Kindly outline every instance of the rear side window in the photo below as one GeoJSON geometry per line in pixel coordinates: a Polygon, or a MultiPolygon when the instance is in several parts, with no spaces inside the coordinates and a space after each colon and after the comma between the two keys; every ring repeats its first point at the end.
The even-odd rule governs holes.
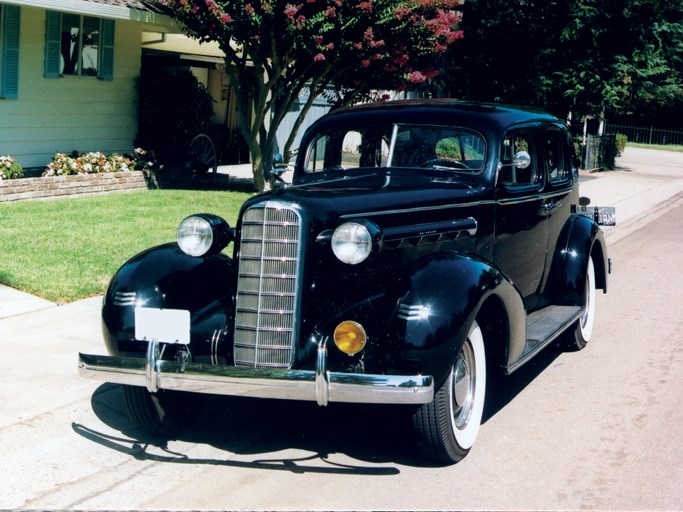
{"type": "Polygon", "coordinates": [[[545,132],[543,140],[543,146],[541,149],[541,159],[546,173],[550,182],[555,183],[566,181],[570,178],[571,172],[566,149],[566,136],[559,130],[553,129],[545,132]]]}

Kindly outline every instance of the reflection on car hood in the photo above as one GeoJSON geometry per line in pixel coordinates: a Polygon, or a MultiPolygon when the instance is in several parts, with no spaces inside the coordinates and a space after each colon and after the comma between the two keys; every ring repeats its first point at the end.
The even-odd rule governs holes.
{"type": "Polygon", "coordinates": [[[481,199],[486,192],[480,175],[467,175],[460,173],[411,170],[369,170],[355,169],[350,171],[331,172],[308,176],[287,188],[278,190],[253,198],[249,203],[271,200],[287,201],[311,208],[321,214],[325,212],[335,212],[342,215],[364,212],[378,212],[393,209],[417,209],[424,207],[470,203],[481,199]]]}

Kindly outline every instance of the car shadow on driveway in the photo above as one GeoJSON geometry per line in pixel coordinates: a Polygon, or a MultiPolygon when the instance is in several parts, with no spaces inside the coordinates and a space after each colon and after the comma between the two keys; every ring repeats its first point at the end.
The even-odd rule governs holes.
{"type": "Polygon", "coordinates": [[[510,375],[504,375],[500,372],[489,376],[487,384],[487,395],[482,420],[483,425],[516,397],[530,384],[550,366],[565,351],[561,341],[555,341],[546,347],[530,361],[510,375]]]}
{"type": "MultiPolygon", "coordinates": [[[[401,473],[394,464],[417,467],[438,467],[419,455],[411,423],[411,413],[414,409],[408,407],[358,404],[332,404],[322,407],[306,402],[215,396],[208,396],[204,409],[191,428],[175,437],[177,441],[207,445],[239,456],[256,457],[249,460],[231,457],[199,459],[170,450],[168,442],[174,439],[156,437],[139,430],[128,417],[122,385],[105,383],[92,395],[91,406],[98,418],[109,427],[122,434],[113,436],[79,424],[73,424],[74,431],[84,438],[137,459],[173,463],[219,465],[295,472],[342,473],[383,476],[401,473]],[[301,457],[286,458],[280,452],[289,450],[302,450],[301,457]],[[359,464],[340,463],[339,453],[356,460],[359,464]]],[[[489,382],[483,422],[487,421],[516,397],[563,352],[558,345],[553,344],[511,376],[495,377],[489,382]]]]}
{"type": "Polygon", "coordinates": [[[192,427],[174,438],[178,441],[209,445],[219,450],[238,455],[260,456],[251,460],[236,460],[231,457],[199,460],[168,451],[171,439],[156,437],[139,430],[129,418],[126,410],[122,385],[106,383],[100,386],[92,396],[91,405],[98,419],[122,435],[111,436],[79,424],[74,424],[73,429],[79,435],[108,448],[127,454],[135,458],[170,462],[234,466],[300,472],[349,473],[363,475],[388,475],[400,473],[396,466],[386,466],[390,462],[409,465],[421,465],[418,450],[411,450],[412,438],[408,414],[405,409],[386,406],[335,404],[322,408],[313,403],[216,396],[209,396],[202,412],[192,427]],[[335,462],[334,454],[344,454],[363,463],[357,465],[335,462]],[[278,451],[303,450],[302,458],[283,458],[278,451]]]}

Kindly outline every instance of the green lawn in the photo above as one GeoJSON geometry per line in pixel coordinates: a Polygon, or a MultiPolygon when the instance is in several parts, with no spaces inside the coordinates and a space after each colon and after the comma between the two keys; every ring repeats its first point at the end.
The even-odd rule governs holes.
{"type": "Polygon", "coordinates": [[[626,147],[630,146],[639,148],[660,150],[665,151],[679,152],[683,152],[683,145],[658,145],[650,144],[636,143],[628,142],[626,147]]]}
{"type": "Polygon", "coordinates": [[[65,303],[103,293],[111,276],[130,257],[151,246],[175,240],[175,233],[178,223],[189,214],[202,212],[213,213],[224,217],[231,225],[235,224],[239,208],[250,194],[240,192],[208,191],[152,190],[46,201],[26,201],[0,204],[0,283],[37,295],[54,302],[65,303]]]}

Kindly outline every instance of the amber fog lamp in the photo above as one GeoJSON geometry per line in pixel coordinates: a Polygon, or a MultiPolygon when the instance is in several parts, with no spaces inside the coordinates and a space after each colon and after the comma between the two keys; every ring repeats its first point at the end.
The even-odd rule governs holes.
{"type": "Polygon", "coordinates": [[[365,331],[361,325],[356,322],[350,321],[344,321],[337,326],[333,335],[336,346],[344,353],[348,355],[353,355],[361,351],[365,346],[367,339],[365,331]]]}
{"type": "Polygon", "coordinates": [[[196,214],[188,217],[181,222],[177,230],[177,242],[182,251],[191,256],[196,257],[206,256],[216,254],[226,247],[233,239],[232,231],[228,223],[220,217],[210,214],[196,214]]]}

